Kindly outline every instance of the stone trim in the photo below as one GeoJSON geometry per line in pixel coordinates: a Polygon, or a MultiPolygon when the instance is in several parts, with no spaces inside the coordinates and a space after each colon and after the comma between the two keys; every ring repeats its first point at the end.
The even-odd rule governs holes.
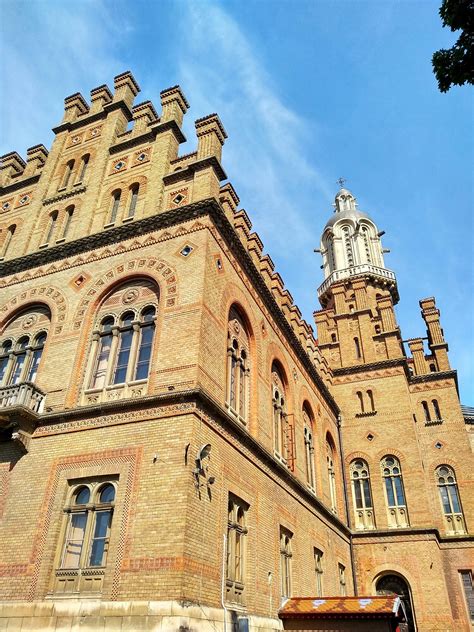
{"type": "Polygon", "coordinates": [[[69,191],[43,200],[43,206],[52,204],[75,196],[83,193],[87,190],[86,186],[82,186],[73,191],[69,191]]]}
{"type": "Polygon", "coordinates": [[[19,179],[3,187],[0,187],[0,194],[2,196],[20,189],[24,187],[27,187],[38,182],[41,176],[41,173],[37,173],[25,179],[21,179],[21,174],[17,176],[19,179]]]}

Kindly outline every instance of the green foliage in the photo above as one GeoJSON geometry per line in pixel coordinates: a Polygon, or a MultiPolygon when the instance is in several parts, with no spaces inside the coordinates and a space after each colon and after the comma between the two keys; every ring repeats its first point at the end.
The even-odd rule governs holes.
{"type": "Polygon", "coordinates": [[[434,71],[440,92],[447,92],[452,85],[463,85],[467,83],[474,84],[474,0],[444,0],[439,11],[444,27],[448,26],[453,32],[461,29],[461,34],[452,48],[439,50],[433,54],[432,61],[434,71]]]}

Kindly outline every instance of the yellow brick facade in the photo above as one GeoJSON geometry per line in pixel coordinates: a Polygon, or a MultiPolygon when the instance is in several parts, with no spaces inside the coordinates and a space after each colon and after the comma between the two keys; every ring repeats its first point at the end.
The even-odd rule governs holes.
{"type": "Polygon", "coordinates": [[[333,286],[323,311],[316,313],[319,345],[252,228],[221,165],[226,132],[216,113],[196,121],[197,151],[180,157],[181,125],[189,104],[178,86],[162,91],[160,115],[150,102],[132,105],[140,87],[128,71],[115,78],[113,93],[104,85],[91,91],[90,106],[79,93],[65,99],[65,114],[49,153],[42,145],[29,149],[26,163],[15,152],[2,157],[0,200],[0,342],[4,361],[0,405],[0,630],[177,630],[281,629],[278,613],[283,593],[281,533],[290,533],[289,595],[317,596],[314,550],[323,552],[322,595],[375,595],[377,579],[390,571],[405,578],[410,586],[418,630],[469,630],[468,613],[458,571],[472,570],[472,455],[443,338],[439,340],[435,303],[422,303],[436,342],[432,357],[404,358],[389,289],[375,288],[367,278],[333,286]],[[80,546],[93,548],[98,512],[113,510],[104,564],[65,565],[65,548],[74,509],[73,491],[85,485],[99,491],[106,482],[116,487],[113,507],[83,505],[89,532],[80,546]],[[405,529],[390,529],[379,463],[389,453],[401,462],[410,524],[405,529]],[[434,471],[442,463],[454,467],[463,508],[464,533],[447,536],[434,471]],[[376,529],[360,531],[354,521],[350,463],[357,457],[368,461],[376,529]],[[228,319],[235,308],[248,341],[240,396],[246,404],[234,411],[230,378],[233,336],[228,319]],[[155,306],[154,335],[145,377],[137,378],[145,330],[141,295],[155,306]],[[425,424],[421,401],[437,399],[443,415],[441,424],[425,424]],[[100,350],[105,348],[104,317],[113,319],[110,354],[104,359],[105,382],[100,382],[100,350]],[[377,413],[360,417],[356,392],[372,390],[377,413]],[[115,380],[127,330],[132,339],[125,381],[115,380]],[[245,506],[242,527],[229,526],[228,508],[230,498],[245,506]],[[30,381],[37,332],[46,330],[47,337],[36,374],[30,381]],[[241,556],[226,560],[226,550],[235,530],[242,534],[241,556]],[[363,362],[352,360],[350,344],[356,330],[363,346],[363,362]],[[284,391],[283,413],[278,418],[275,390],[284,391]],[[229,576],[229,566],[239,563],[243,569],[239,581],[229,576]],[[19,368],[22,340],[27,340],[26,363],[19,368]],[[121,318],[132,310],[134,323],[128,327],[121,318]],[[312,484],[308,478],[308,457],[314,471],[312,484]]]}

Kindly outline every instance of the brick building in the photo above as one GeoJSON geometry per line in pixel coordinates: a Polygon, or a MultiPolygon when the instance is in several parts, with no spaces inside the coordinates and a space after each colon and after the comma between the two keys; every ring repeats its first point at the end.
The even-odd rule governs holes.
{"type": "Polygon", "coordinates": [[[471,630],[473,547],[472,453],[434,298],[420,301],[428,339],[409,340],[407,356],[393,308],[398,299],[395,274],[384,266],[379,229],[346,189],[340,190],[320,244],[326,279],[318,291],[322,309],[315,314],[319,340],[306,323],[264,248],[221,165],[221,151],[227,135],[216,113],[196,121],[197,151],[180,156],[181,126],[188,104],[179,86],[162,91],[160,116],[150,101],[133,105],[139,86],[129,71],[115,77],[113,93],[104,85],[92,90],[90,104],[79,94],[69,96],[50,151],[40,144],[28,150],[26,163],[15,151],[2,157],[0,195],[0,629],[19,630],[265,630],[280,629],[288,619],[288,597],[328,597],[396,593],[403,598],[410,630],[471,630]],[[285,600],[285,620],[277,615],[285,600]]]}

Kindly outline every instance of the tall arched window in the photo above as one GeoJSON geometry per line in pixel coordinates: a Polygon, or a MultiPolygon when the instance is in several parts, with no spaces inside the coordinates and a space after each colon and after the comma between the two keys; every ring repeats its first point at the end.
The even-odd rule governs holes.
{"type": "Polygon", "coordinates": [[[66,208],[63,226],[62,236],[62,240],[66,238],[69,231],[72,220],[72,219],[74,212],[74,206],[72,205],[67,208],[66,208]]]}
{"type": "Polygon", "coordinates": [[[81,163],[78,181],[78,183],[80,183],[84,181],[86,173],[90,158],[90,154],[85,154],[81,159],[81,163]]]}
{"type": "Polygon", "coordinates": [[[332,511],[337,515],[337,499],[336,482],[335,459],[335,450],[334,443],[332,439],[329,434],[326,437],[326,456],[328,479],[330,502],[332,511]]]}
{"type": "Polygon", "coordinates": [[[361,230],[364,247],[366,261],[369,263],[373,263],[372,262],[370,243],[370,238],[368,229],[365,225],[361,230]]]}
{"type": "Polygon", "coordinates": [[[421,402],[423,409],[426,423],[431,421],[431,417],[429,408],[428,403],[427,401],[424,400],[421,402]]]}
{"type": "Polygon", "coordinates": [[[17,315],[6,327],[0,339],[0,386],[10,386],[28,382],[32,383],[36,381],[50,324],[51,314],[47,307],[39,305],[31,307],[17,315]]]}
{"type": "Polygon", "coordinates": [[[87,383],[87,390],[104,391],[100,396],[95,395],[93,399],[85,398],[87,402],[108,399],[114,399],[138,393],[135,389],[149,377],[155,330],[156,313],[158,304],[158,287],[152,282],[144,279],[127,283],[119,287],[106,298],[100,308],[97,318],[98,326],[93,335],[87,383]]]}
{"type": "Polygon", "coordinates": [[[119,189],[115,190],[112,194],[112,203],[109,223],[113,224],[116,221],[119,209],[121,196],[121,190],[119,189]]]}
{"type": "Polygon", "coordinates": [[[139,190],[139,184],[137,183],[130,186],[129,201],[129,205],[127,214],[127,218],[134,218],[137,203],[139,190]]]}
{"type": "Polygon", "coordinates": [[[388,521],[390,527],[405,527],[409,526],[408,516],[400,463],[396,457],[389,455],[381,461],[382,474],[385,486],[385,493],[388,511],[388,521]]]}
{"type": "Polygon", "coordinates": [[[228,322],[227,345],[227,404],[230,412],[245,423],[248,419],[249,411],[250,379],[250,341],[247,327],[241,314],[235,306],[230,309],[228,322]]]}
{"type": "Polygon", "coordinates": [[[357,395],[358,400],[360,409],[360,413],[364,413],[365,412],[364,403],[363,393],[361,391],[357,391],[356,395],[357,395]]]}
{"type": "Polygon", "coordinates": [[[358,337],[354,337],[353,341],[354,341],[355,358],[357,359],[361,359],[362,356],[361,351],[360,342],[358,337]]]}
{"type": "Polygon", "coordinates": [[[58,211],[56,210],[50,213],[44,241],[43,242],[44,244],[48,244],[52,241],[54,234],[58,217],[58,211]]]}
{"type": "Polygon", "coordinates": [[[286,396],[283,376],[280,368],[275,361],[272,366],[271,378],[272,380],[272,400],[274,443],[274,448],[275,454],[285,462],[288,455],[289,433],[286,405],[286,396]]]}
{"type": "Polygon", "coordinates": [[[65,169],[62,183],[61,188],[67,188],[68,185],[70,180],[71,175],[73,171],[75,162],[74,160],[71,160],[67,162],[65,169]]]}
{"type": "Polygon", "coordinates": [[[374,514],[370,482],[370,477],[368,464],[362,459],[355,459],[350,466],[350,472],[352,487],[355,517],[355,525],[357,529],[371,529],[375,528],[374,514]]]}
{"type": "Polygon", "coordinates": [[[465,527],[463,514],[460,501],[459,495],[454,469],[447,465],[441,465],[436,470],[436,477],[446,526],[448,534],[460,534],[465,533],[465,527]]]}
{"type": "Polygon", "coordinates": [[[5,258],[9,249],[12,240],[16,230],[16,225],[12,225],[10,226],[9,226],[6,232],[1,251],[0,258],[1,259],[5,258]]]}
{"type": "Polygon", "coordinates": [[[314,490],[315,486],[314,457],[313,430],[313,416],[308,404],[304,403],[302,412],[304,431],[305,455],[305,468],[306,480],[309,487],[314,490]]]}
{"type": "Polygon", "coordinates": [[[371,412],[375,412],[375,404],[373,392],[372,390],[367,390],[367,394],[371,410],[371,412]]]}
{"type": "Polygon", "coordinates": [[[438,420],[442,420],[441,414],[438,402],[436,399],[433,399],[432,402],[433,409],[435,414],[435,418],[438,422],[438,420]]]}
{"type": "Polygon", "coordinates": [[[351,267],[354,266],[354,258],[353,254],[352,241],[349,227],[345,226],[342,230],[346,256],[347,267],[351,267]]]}

